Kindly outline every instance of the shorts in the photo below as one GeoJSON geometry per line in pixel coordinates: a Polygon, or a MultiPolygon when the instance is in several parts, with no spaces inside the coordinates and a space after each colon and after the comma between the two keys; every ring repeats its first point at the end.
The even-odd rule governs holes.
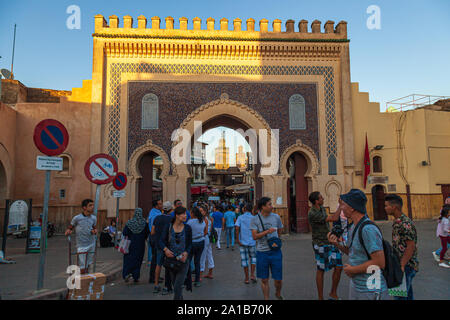
{"type": "Polygon", "coordinates": [[[241,265],[244,268],[249,266],[249,260],[252,265],[255,265],[256,263],[256,251],[255,246],[240,246],[241,265]]]}
{"type": "Polygon", "coordinates": [[[315,257],[318,270],[324,271],[328,271],[336,267],[343,267],[342,260],[342,255],[340,251],[335,246],[331,245],[321,245],[313,244],[313,248],[315,253],[315,257]]]}
{"type": "Polygon", "coordinates": [[[158,266],[162,266],[164,261],[164,257],[165,255],[163,251],[159,249],[156,249],[156,265],[158,266]]]}
{"type": "Polygon", "coordinates": [[[77,247],[77,254],[79,267],[82,269],[87,269],[93,262],[93,260],[95,252],[95,243],[91,245],[86,247],[77,247]]]}
{"type": "Polygon", "coordinates": [[[271,271],[272,277],[275,280],[282,280],[282,251],[280,250],[274,251],[271,250],[267,251],[256,251],[256,264],[257,278],[264,279],[269,279],[269,271],[271,271]]]}

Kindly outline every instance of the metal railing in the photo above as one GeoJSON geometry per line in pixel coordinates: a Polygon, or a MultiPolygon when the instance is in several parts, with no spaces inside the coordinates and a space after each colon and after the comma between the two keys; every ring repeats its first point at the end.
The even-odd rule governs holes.
{"type": "Polygon", "coordinates": [[[401,112],[411,110],[428,105],[431,105],[440,100],[446,99],[450,99],[450,96],[438,96],[418,94],[410,94],[410,95],[396,99],[386,102],[386,112],[401,112]]]}

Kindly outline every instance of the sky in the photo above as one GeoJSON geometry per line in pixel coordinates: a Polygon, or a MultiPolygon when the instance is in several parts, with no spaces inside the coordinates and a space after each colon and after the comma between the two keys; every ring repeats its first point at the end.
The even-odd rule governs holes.
{"type": "Polygon", "coordinates": [[[205,148],[206,157],[206,161],[210,164],[215,162],[215,148],[219,146],[219,141],[222,136],[222,132],[225,132],[225,139],[226,145],[229,149],[229,163],[232,167],[236,165],[236,155],[239,146],[243,146],[243,153],[251,152],[250,146],[241,134],[234,130],[226,127],[221,126],[216,128],[211,129],[203,133],[198,140],[199,141],[207,143],[207,145],[205,148]]]}
{"type": "Polygon", "coordinates": [[[15,78],[30,87],[70,90],[74,87],[81,87],[83,79],[92,79],[92,34],[94,30],[94,17],[97,13],[107,17],[114,14],[119,17],[121,28],[125,14],[132,16],[137,27],[137,17],[142,14],[149,20],[154,16],[160,16],[163,29],[165,17],[172,16],[175,20],[175,28],[178,28],[178,19],[183,16],[189,19],[188,28],[192,29],[192,19],[197,16],[202,19],[202,28],[206,28],[206,18],[214,17],[217,29],[220,19],[224,17],[231,21],[236,18],[244,20],[251,18],[256,20],[256,30],[260,29],[258,21],[264,18],[269,20],[269,32],[273,20],[281,18],[283,25],[287,19],[295,19],[296,31],[299,20],[306,19],[310,23],[316,19],[322,21],[322,27],[327,20],[339,21],[344,20],[348,22],[348,34],[350,48],[351,82],[359,82],[360,91],[369,92],[370,101],[380,103],[380,108],[383,112],[388,101],[414,93],[445,96],[450,96],[450,0],[421,1],[409,0],[348,0],[344,1],[326,0],[319,1],[287,0],[237,0],[219,1],[215,0],[163,1],[148,0],[136,1],[97,0],[93,1],[60,0],[23,1],[0,0],[0,68],[11,69],[14,24],[17,24],[14,70],[15,78]],[[66,12],[71,4],[80,7],[81,19],[80,29],[67,29],[66,22],[71,14],[66,12]],[[368,29],[367,22],[374,13],[366,10],[374,4],[380,9],[380,23],[378,29],[368,29]]]}

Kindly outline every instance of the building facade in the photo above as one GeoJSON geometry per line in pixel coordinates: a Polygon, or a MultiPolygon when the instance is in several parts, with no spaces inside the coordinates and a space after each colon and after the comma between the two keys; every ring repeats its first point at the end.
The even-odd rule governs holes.
{"type": "MultiPolygon", "coordinates": [[[[193,136],[197,129],[193,123],[201,120],[203,132],[222,125],[234,129],[255,129],[257,141],[279,136],[279,148],[268,147],[265,152],[277,159],[279,165],[274,173],[268,174],[259,156],[262,150],[251,150],[252,157],[258,158],[253,179],[256,200],[263,195],[272,198],[275,210],[282,218],[286,231],[308,232],[307,213],[308,207],[307,194],[319,190],[325,196],[325,206],[334,212],[340,194],[356,187],[364,190],[369,197],[368,207],[369,215],[380,220],[381,195],[394,191],[401,194],[410,205],[412,218],[428,218],[437,215],[445,190],[450,184],[450,142],[449,112],[427,109],[396,113],[380,113],[379,104],[370,102],[367,93],[359,92],[358,84],[351,82],[347,23],[328,21],[323,26],[315,19],[308,28],[308,21],[287,20],[283,29],[281,20],[274,20],[270,31],[268,20],[262,19],[256,32],[254,19],[231,21],[221,19],[219,25],[211,18],[204,23],[198,18],[193,18],[193,29],[188,29],[188,18],[179,18],[179,28],[174,28],[174,18],[166,17],[165,29],[160,28],[161,19],[138,16],[136,25],[131,16],[125,16],[121,27],[117,16],[110,16],[109,21],[97,14],[95,21],[92,80],[83,81],[83,87],[57,95],[51,102],[27,101],[25,87],[2,92],[0,126],[1,198],[33,198],[36,215],[42,203],[44,174],[35,170],[35,159],[38,153],[32,142],[34,125],[44,118],[55,118],[67,126],[71,139],[66,153],[67,174],[52,173],[50,219],[62,227],[78,209],[82,198],[94,196],[94,188],[83,175],[84,162],[93,154],[105,152],[117,159],[120,171],[127,173],[126,197],[120,201],[121,215],[125,221],[136,206],[148,207],[153,182],[152,165],[154,157],[160,157],[161,193],[164,201],[180,199],[186,204],[190,198],[192,171],[189,164],[174,164],[171,153],[180,140],[172,140],[172,132],[182,128],[193,136]],[[363,159],[366,133],[377,171],[381,160],[382,172],[371,172],[367,186],[363,189],[363,159]],[[66,189],[66,199],[59,199],[59,190],[66,189]],[[380,150],[372,149],[378,145],[384,145],[380,150]],[[422,160],[430,164],[423,167],[422,160]]],[[[113,185],[106,185],[102,190],[99,209],[104,218],[115,215],[115,200],[112,196],[113,185]]]]}

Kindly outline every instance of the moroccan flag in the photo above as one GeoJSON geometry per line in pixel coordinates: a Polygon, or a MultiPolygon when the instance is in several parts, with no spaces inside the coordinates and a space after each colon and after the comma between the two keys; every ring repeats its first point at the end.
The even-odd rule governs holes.
{"type": "Polygon", "coordinates": [[[366,188],[367,178],[370,172],[370,159],[368,146],[367,133],[366,135],[365,149],[364,158],[364,188],[366,188]]]}

